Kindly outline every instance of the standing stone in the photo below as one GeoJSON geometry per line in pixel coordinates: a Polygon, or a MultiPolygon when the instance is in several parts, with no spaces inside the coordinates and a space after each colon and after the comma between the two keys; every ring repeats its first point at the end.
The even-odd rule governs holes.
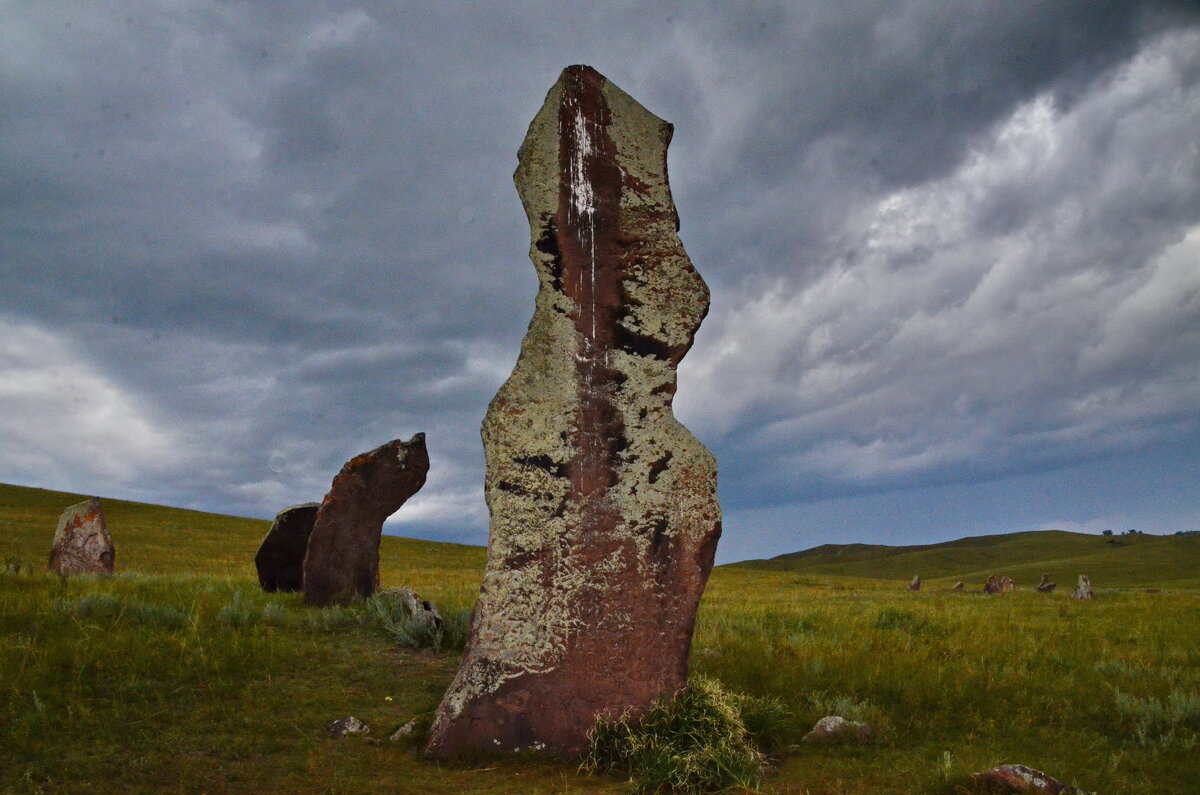
{"type": "Polygon", "coordinates": [[[378,553],[383,522],[424,485],[429,465],[424,433],[418,433],[407,442],[394,440],[352,459],[343,466],[317,511],[303,564],[303,600],[307,605],[322,606],[335,603],[344,604],[372,594],[378,587],[378,553]]]}
{"type": "Polygon", "coordinates": [[[1000,593],[1001,589],[1000,583],[995,574],[991,574],[985,584],[983,591],[988,594],[1000,593]]]}
{"type": "Polygon", "coordinates": [[[1001,578],[1000,585],[1000,589],[1003,593],[1015,590],[1015,583],[1006,575],[1001,578]]]}
{"type": "Polygon", "coordinates": [[[115,559],[115,549],[107,528],[100,501],[97,497],[92,497],[86,501],[70,506],[60,516],[53,541],[48,564],[48,571],[64,576],[83,574],[109,574],[113,572],[115,559]]]}
{"type": "Polygon", "coordinates": [[[1080,574],[1078,580],[1076,589],[1072,596],[1076,599],[1093,599],[1094,595],[1088,575],[1080,574]]]}
{"type": "Polygon", "coordinates": [[[1049,580],[1048,575],[1049,574],[1043,573],[1041,581],[1037,587],[1037,591],[1045,593],[1051,593],[1056,587],[1056,583],[1049,580]]]}
{"type": "Polygon", "coordinates": [[[907,590],[915,592],[920,590],[921,586],[921,579],[919,575],[914,575],[913,580],[907,585],[907,590]]]}
{"type": "Polygon", "coordinates": [[[964,581],[959,580],[961,581],[957,581],[953,587],[953,590],[960,591],[964,590],[965,586],[964,581]]]}
{"type": "Polygon", "coordinates": [[[286,508],[277,514],[270,530],[263,540],[255,557],[256,567],[261,586],[267,592],[283,591],[288,592],[300,591],[303,586],[303,565],[308,543],[320,503],[306,503],[286,508]]]}
{"type": "Polygon", "coordinates": [[[657,697],[683,689],[697,606],[707,580],[721,528],[714,457],[673,416],[676,370],[708,308],[710,293],[683,250],[667,179],[666,151],[673,129],[588,66],[565,69],[533,120],[520,152],[515,181],[531,225],[531,256],[540,282],[534,312],[517,364],[489,406],[482,430],[487,460],[485,491],[491,517],[488,561],[467,647],[457,675],[438,709],[426,749],[438,758],[477,751],[506,752],[535,749],[567,758],[581,752],[598,715],[638,714],[657,697]]]}

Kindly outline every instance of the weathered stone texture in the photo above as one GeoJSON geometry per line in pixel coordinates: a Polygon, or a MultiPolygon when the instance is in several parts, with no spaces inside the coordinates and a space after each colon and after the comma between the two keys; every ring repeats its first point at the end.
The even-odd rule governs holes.
{"type": "Polygon", "coordinates": [[[1037,587],[1037,591],[1045,593],[1051,593],[1056,587],[1056,583],[1049,580],[1048,574],[1044,573],[1038,586],[1037,587]]]}
{"type": "Polygon", "coordinates": [[[667,178],[666,153],[673,129],[588,66],[572,66],[564,71],[531,124],[520,153],[515,181],[531,225],[531,256],[540,282],[534,312],[515,370],[491,402],[482,428],[487,462],[485,489],[491,520],[488,562],[466,654],[436,716],[427,749],[438,757],[478,750],[508,752],[533,748],[568,757],[581,751],[597,715],[643,709],[658,695],[683,688],[696,608],[710,570],[721,525],[714,458],[672,415],[677,368],[708,308],[708,289],[684,253],[667,178]]]}
{"type": "Polygon", "coordinates": [[[397,439],[353,458],[343,466],[317,511],[303,564],[303,599],[306,604],[318,606],[348,602],[371,595],[378,587],[378,552],[383,522],[424,485],[429,465],[424,433],[417,433],[407,443],[397,439]]]}
{"type": "Polygon", "coordinates": [[[992,594],[1001,592],[1001,584],[995,574],[990,575],[984,586],[984,593],[992,594]]]}
{"type": "Polygon", "coordinates": [[[1076,599],[1095,599],[1089,577],[1081,573],[1078,578],[1076,590],[1071,596],[1076,599]]]}
{"type": "Polygon", "coordinates": [[[56,574],[67,576],[83,574],[106,574],[114,572],[115,550],[106,525],[100,501],[96,496],[85,501],[68,507],[59,518],[49,557],[48,570],[56,574]]]}
{"type": "Polygon", "coordinates": [[[300,591],[303,586],[303,564],[309,539],[320,503],[306,503],[287,508],[277,514],[270,530],[263,540],[255,557],[256,567],[261,586],[267,592],[282,591],[289,592],[300,591]]]}
{"type": "Polygon", "coordinates": [[[915,575],[911,581],[908,585],[906,589],[914,592],[919,591],[921,587],[921,579],[919,575],[915,575]]]}

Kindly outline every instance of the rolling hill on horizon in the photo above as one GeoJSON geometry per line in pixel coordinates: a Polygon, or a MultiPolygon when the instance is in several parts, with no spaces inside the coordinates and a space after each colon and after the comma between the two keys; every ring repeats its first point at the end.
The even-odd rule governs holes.
{"type": "Polygon", "coordinates": [[[980,587],[990,574],[1009,575],[1020,587],[1036,584],[1044,571],[1062,587],[1073,587],[1077,574],[1087,574],[1096,586],[1200,588],[1200,533],[1165,536],[1142,534],[1101,536],[1057,530],[1046,530],[967,537],[933,544],[906,546],[855,544],[827,544],[762,560],[750,560],[727,565],[762,570],[881,579],[908,580],[919,574],[925,583],[942,587],[960,579],[970,588],[980,587]]]}

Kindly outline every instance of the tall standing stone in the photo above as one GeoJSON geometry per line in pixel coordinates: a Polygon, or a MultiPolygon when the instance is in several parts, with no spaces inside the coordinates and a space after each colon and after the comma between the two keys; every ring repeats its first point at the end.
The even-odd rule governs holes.
{"type": "Polygon", "coordinates": [[[597,716],[640,711],[659,695],[683,688],[696,609],[711,568],[721,526],[714,457],[673,416],[676,370],[709,306],[709,291],[684,252],[667,178],[666,153],[673,129],[588,66],[566,68],[528,129],[514,179],[531,225],[531,256],[540,282],[535,309],[515,370],[490,404],[482,430],[487,460],[485,492],[491,515],[488,562],[466,652],[437,713],[427,748],[436,757],[475,751],[510,752],[530,748],[568,757],[583,750],[597,716]]]}
{"type": "Polygon", "coordinates": [[[48,570],[56,574],[67,576],[82,574],[108,574],[114,572],[115,550],[105,520],[100,501],[96,496],[85,501],[71,506],[61,514],[56,530],[48,563],[48,570]]]}
{"type": "Polygon", "coordinates": [[[270,530],[263,540],[255,557],[256,570],[262,587],[267,592],[281,591],[290,592],[300,591],[303,586],[303,564],[319,503],[307,503],[283,509],[277,514],[270,530]]]}
{"type": "Polygon", "coordinates": [[[378,587],[379,546],[383,522],[424,485],[429,465],[424,433],[417,433],[407,443],[397,439],[353,458],[343,466],[317,511],[304,560],[303,602],[315,606],[346,603],[373,594],[378,587]]]}
{"type": "Polygon", "coordinates": [[[1094,598],[1094,593],[1088,576],[1084,574],[1080,574],[1078,578],[1076,590],[1072,595],[1072,598],[1084,600],[1094,598]]]}

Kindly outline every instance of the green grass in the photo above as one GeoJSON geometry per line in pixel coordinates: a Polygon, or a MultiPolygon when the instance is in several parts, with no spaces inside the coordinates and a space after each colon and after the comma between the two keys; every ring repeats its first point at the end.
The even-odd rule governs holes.
{"type": "MultiPolygon", "coordinates": [[[[63,580],[41,573],[59,511],[83,496],[0,486],[0,559],[20,562],[20,572],[0,574],[0,792],[626,792],[630,787],[622,776],[587,776],[572,765],[525,757],[452,765],[423,761],[413,753],[421,738],[391,744],[386,736],[412,718],[425,727],[456,669],[457,653],[402,649],[369,605],[318,610],[303,608],[295,594],[264,594],[256,585],[252,557],[269,523],[104,500],[117,552],[117,576],[63,580]],[[369,723],[376,743],[326,737],[323,725],[350,714],[369,723]]],[[[1153,595],[1089,569],[1099,598],[1089,603],[1068,598],[1075,576],[1057,574],[1059,591],[1046,596],[1027,588],[995,597],[930,587],[907,594],[908,568],[894,580],[725,566],[715,571],[700,610],[691,673],[714,680],[740,704],[742,721],[771,759],[761,791],[795,793],[951,793],[968,782],[967,775],[1001,763],[1023,763],[1105,795],[1193,791],[1200,778],[1200,592],[1177,585],[1153,595]],[[879,734],[872,743],[812,746],[800,740],[818,718],[831,713],[869,723],[879,734]]],[[[446,613],[471,607],[482,571],[483,549],[384,537],[381,559],[383,585],[413,587],[446,613]]],[[[1161,541],[1138,541],[1120,549],[1158,556],[1161,541]]]]}

